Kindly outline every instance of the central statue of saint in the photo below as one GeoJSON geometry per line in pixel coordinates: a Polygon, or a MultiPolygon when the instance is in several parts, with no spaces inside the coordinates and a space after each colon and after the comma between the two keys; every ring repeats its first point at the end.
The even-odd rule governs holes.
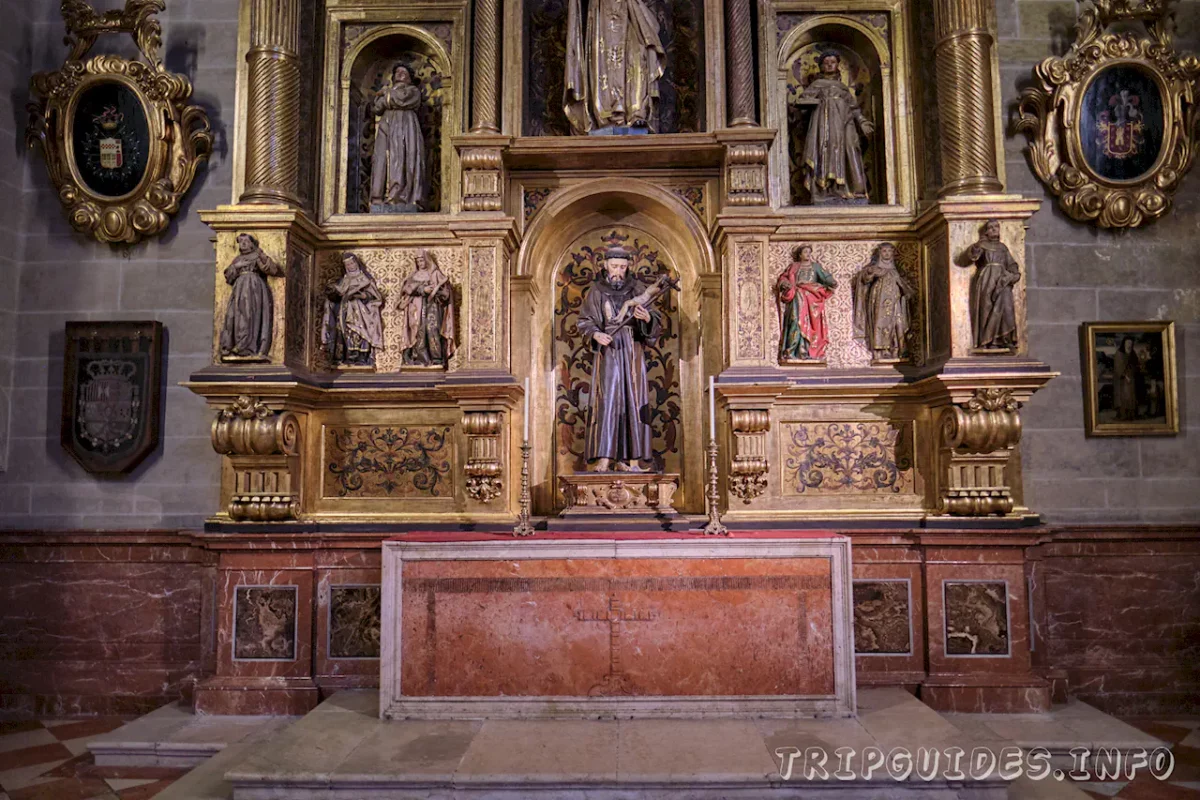
{"type": "Polygon", "coordinates": [[[660,39],[657,20],[644,0],[589,0],[585,30],[581,29],[580,0],[569,0],[564,105],[564,110],[575,134],[582,135],[608,128],[648,128],[655,100],[658,96],[658,82],[664,71],[665,52],[660,39]]]}
{"type": "Polygon", "coordinates": [[[642,282],[628,274],[631,254],[614,246],[606,252],[604,271],[589,289],[583,301],[577,324],[579,333],[592,341],[595,349],[585,451],[589,471],[608,471],[643,472],[640,461],[653,461],[651,419],[644,345],[655,341],[662,333],[660,313],[642,305],[638,298],[649,290],[642,282]]]}

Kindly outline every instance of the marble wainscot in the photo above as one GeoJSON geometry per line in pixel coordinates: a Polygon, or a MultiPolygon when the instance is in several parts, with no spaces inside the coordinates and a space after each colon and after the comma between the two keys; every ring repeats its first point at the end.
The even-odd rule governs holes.
{"type": "Polygon", "coordinates": [[[380,713],[383,718],[450,719],[503,718],[853,716],[855,709],[849,538],[824,534],[738,533],[735,538],[715,540],[664,533],[593,538],[597,534],[558,534],[530,541],[498,541],[473,534],[415,534],[384,542],[380,713]]]}

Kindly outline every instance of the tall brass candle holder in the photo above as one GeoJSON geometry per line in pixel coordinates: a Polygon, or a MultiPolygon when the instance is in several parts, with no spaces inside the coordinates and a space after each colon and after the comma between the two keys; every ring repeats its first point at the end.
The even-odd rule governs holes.
{"type": "Polygon", "coordinates": [[[536,531],[530,521],[530,514],[531,500],[529,462],[531,451],[531,445],[528,439],[524,439],[521,448],[522,455],[520,507],[517,523],[513,529],[513,536],[532,536],[536,531]]]}
{"type": "Polygon", "coordinates": [[[718,475],[718,445],[714,436],[708,445],[709,475],[707,498],[708,523],[703,530],[704,535],[728,535],[729,531],[721,522],[718,508],[719,502],[718,475]]]}

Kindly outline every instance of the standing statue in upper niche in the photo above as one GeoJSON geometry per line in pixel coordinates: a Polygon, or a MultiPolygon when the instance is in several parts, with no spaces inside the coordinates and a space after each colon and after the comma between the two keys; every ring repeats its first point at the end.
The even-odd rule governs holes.
{"type": "Polygon", "coordinates": [[[656,341],[662,333],[660,313],[649,307],[658,290],[664,290],[664,278],[650,288],[628,273],[632,254],[614,245],[606,251],[604,270],[584,295],[576,329],[586,340],[590,340],[595,351],[591,387],[591,400],[588,412],[585,457],[590,471],[605,472],[614,467],[618,471],[643,472],[642,461],[653,462],[651,418],[644,345],[656,341]]]}
{"type": "Polygon", "coordinates": [[[796,260],[780,275],[776,285],[776,292],[781,328],[779,351],[779,361],[784,364],[805,361],[823,361],[828,341],[828,335],[825,316],[825,304],[837,287],[837,281],[812,257],[813,247],[805,243],[796,248],[794,255],[796,260]]]}
{"type": "Polygon", "coordinates": [[[865,117],[853,92],[842,80],[840,75],[841,55],[831,49],[819,55],[820,74],[805,89],[796,102],[803,107],[811,107],[803,155],[802,174],[813,204],[867,204],[868,188],[859,135],[870,136],[874,130],[873,124],[865,117]]]}
{"type": "Polygon", "coordinates": [[[974,345],[978,349],[1014,350],[1018,342],[1013,287],[1020,281],[1020,268],[1008,248],[1000,239],[1001,232],[999,220],[991,219],[985,223],[982,236],[964,254],[969,263],[961,266],[977,265],[978,269],[971,286],[970,300],[974,345]]]}
{"type": "Polygon", "coordinates": [[[585,31],[581,29],[580,0],[569,0],[564,99],[564,109],[574,134],[604,133],[613,128],[633,128],[648,132],[654,104],[659,95],[658,82],[663,73],[665,52],[659,36],[658,22],[645,0],[589,0],[585,31]]]}
{"type": "Polygon", "coordinates": [[[272,342],[274,309],[272,293],[265,276],[284,276],[284,269],[261,250],[257,239],[252,235],[244,233],[237,236],[239,254],[224,271],[225,280],[232,288],[220,337],[220,351],[222,358],[230,360],[264,360],[268,358],[272,342]]]}
{"type": "Polygon", "coordinates": [[[401,318],[400,346],[404,365],[446,366],[456,349],[454,293],[448,278],[440,269],[431,254],[422,248],[416,255],[414,271],[402,284],[398,308],[401,318]]]}
{"type": "Polygon", "coordinates": [[[915,288],[898,270],[895,261],[895,246],[889,243],[883,243],[877,247],[869,263],[857,272],[853,280],[853,321],[855,338],[865,340],[875,362],[903,361],[909,354],[909,334],[912,320],[911,305],[916,296],[915,288]]]}
{"type": "Polygon", "coordinates": [[[418,212],[427,192],[425,143],[419,123],[417,111],[422,101],[420,88],[416,85],[410,68],[403,64],[395,64],[387,85],[377,94],[373,102],[373,111],[380,116],[376,124],[372,167],[371,196],[372,211],[389,211],[418,212]]]}
{"type": "Polygon", "coordinates": [[[383,297],[375,281],[359,257],[352,253],[347,252],[342,255],[345,272],[342,278],[327,289],[322,340],[332,363],[359,366],[372,365],[377,351],[383,348],[382,314],[383,297]]]}

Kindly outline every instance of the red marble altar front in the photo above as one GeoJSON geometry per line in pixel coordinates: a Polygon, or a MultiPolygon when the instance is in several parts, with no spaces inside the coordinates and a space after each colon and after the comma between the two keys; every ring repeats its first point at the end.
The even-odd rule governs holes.
{"type": "MultiPolygon", "coordinates": [[[[384,686],[391,668],[395,677],[395,699],[636,698],[850,698],[853,675],[838,675],[839,658],[848,674],[850,663],[847,540],[840,537],[816,537],[771,544],[774,539],[699,543],[667,540],[610,542],[463,543],[436,545],[390,542],[385,545],[384,606],[384,661],[393,652],[397,657],[384,667],[384,686]]],[[[492,706],[487,713],[504,715],[507,710],[492,706]]]]}

